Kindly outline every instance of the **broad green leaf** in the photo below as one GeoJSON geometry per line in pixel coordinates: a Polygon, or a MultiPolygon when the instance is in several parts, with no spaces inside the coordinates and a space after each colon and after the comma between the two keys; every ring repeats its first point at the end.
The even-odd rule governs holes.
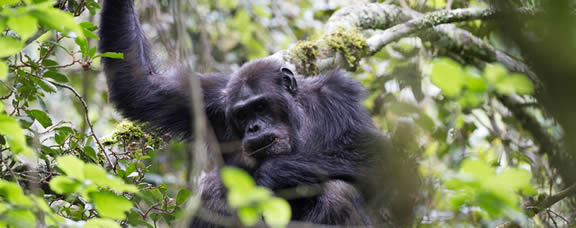
{"type": "Polygon", "coordinates": [[[98,27],[92,23],[88,21],[84,21],[86,22],[81,22],[79,25],[85,29],[89,30],[90,31],[94,31],[98,29],[98,27]]]}
{"type": "Polygon", "coordinates": [[[485,162],[479,160],[475,160],[467,159],[462,164],[460,170],[460,174],[463,174],[463,176],[469,175],[473,175],[475,178],[479,178],[481,180],[490,179],[488,178],[493,178],[495,174],[495,168],[491,167],[485,162]]]}
{"type": "Polygon", "coordinates": [[[133,206],[132,202],[123,197],[117,195],[111,192],[107,191],[100,192],[95,192],[90,195],[92,199],[96,210],[99,214],[102,217],[114,219],[122,220],[126,218],[126,212],[132,208],[133,206]]]}
{"type": "Polygon", "coordinates": [[[4,136],[11,148],[14,153],[21,153],[26,156],[31,157],[35,155],[33,151],[27,146],[26,142],[26,138],[23,132],[23,130],[20,126],[17,120],[11,117],[6,115],[0,114],[0,135],[4,136]]]}
{"type": "Polygon", "coordinates": [[[14,55],[18,53],[24,48],[24,44],[16,38],[4,36],[0,36],[0,48],[0,58],[6,57],[14,55]]]}
{"type": "Polygon", "coordinates": [[[70,31],[75,33],[77,37],[83,37],[82,27],[76,23],[72,14],[62,11],[56,8],[35,8],[30,11],[30,15],[34,16],[38,20],[41,25],[54,29],[58,31],[66,34],[70,31]]]}
{"type": "Polygon", "coordinates": [[[83,170],[85,178],[91,180],[95,184],[101,187],[107,187],[119,193],[128,192],[138,192],[138,188],[134,185],[130,184],[125,184],[123,180],[115,176],[111,176],[101,167],[95,164],[89,163],[85,165],[83,170]]]}
{"type": "Polygon", "coordinates": [[[25,228],[36,227],[36,218],[32,212],[31,210],[15,209],[11,209],[13,210],[8,210],[6,213],[2,214],[2,222],[6,223],[10,227],[21,228],[25,228]]]}
{"type": "Polygon", "coordinates": [[[259,202],[263,200],[269,199],[272,194],[269,189],[259,186],[255,186],[255,187],[246,191],[242,191],[231,189],[228,194],[228,204],[233,208],[238,208],[248,206],[256,202],[259,202]]]}
{"type": "Polygon", "coordinates": [[[443,58],[433,62],[432,72],[430,76],[431,78],[431,82],[437,86],[441,89],[444,95],[451,97],[459,95],[464,84],[464,80],[465,74],[461,66],[453,60],[447,58],[443,58]]]}
{"type": "Polygon", "coordinates": [[[190,195],[190,191],[186,189],[181,189],[177,194],[176,199],[176,203],[177,205],[181,205],[184,204],[189,197],[190,195]]]}
{"type": "Polygon", "coordinates": [[[0,198],[3,198],[15,205],[22,206],[32,206],[32,202],[29,197],[25,195],[21,187],[16,183],[7,181],[0,179],[0,198]]]}
{"type": "Polygon", "coordinates": [[[32,16],[28,15],[24,15],[22,16],[14,17],[10,17],[8,20],[7,24],[9,27],[11,29],[21,37],[22,41],[25,41],[37,32],[38,26],[38,22],[36,18],[32,16]]]}
{"type": "Polygon", "coordinates": [[[12,6],[17,4],[21,2],[20,0],[0,0],[0,6],[12,6]]]}
{"type": "Polygon", "coordinates": [[[256,208],[250,207],[243,207],[238,209],[238,216],[243,224],[246,226],[251,226],[249,227],[256,225],[260,217],[260,213],[259,212],[256,208]]]}
{"type": "Polygon", "coordinates": [[[47,128],[53,125],[52,122],[51,118],[43,111],[39,110],[29,110],[25,112],[36,120],[45,128],[47,128]]]}
{"type": "Polygon", "coordinates": [[[43,77],[51,78],[58,82],[64,83],[69,82],[69,80],[65,75],[55,71],[46,71],[43,75],[43,77]]]}
{"type": "Polygon", "coordinates": [[[496,84],[501,80],[507,76],[508,72],[505,67],[499,64],[489,64],[485,67],[484,72],[484,74],[487,79],[491,82],[495,84],[496,84]]]}
{"type": "MultiPolygon", "coordinates": [[[[0,31],[4,31],[6,29],[7,25],[7,18],[1,17],[0,18],[0,31]]],[[[1,1],[3,0],[0,0],[1,1]]]]}
{"type": "Polygon", "coordinates": [[[99,57],[104,57],[116,59],[122,59],[124,58],[124,54],[123,53],[111,52],[105,52],[107,53],[102,53],[95,56],[94,58],[99,57]]]}
{"type": "Polygon", "coordinates": [[[507,95],[518,94],[532,94],[534,91],[534,87],[530,79],[523,75],[518,73],[514,73],[509,75],[501,80],[496,84],[496,89],[499,93],[507,95]]]}
{"type": "Polygon", "coordinates": [[[5,80],[7,79],[8,69],[8,65],[2,61],[0,61],[0,80],[5,80]]]}
{"type": "Polygon", "coordinates": [[[289,204],[286,200],[276,197],[270,199],[262,202],[260,209],[262,210],[264,219],[267,225],[271,227],[284,227],[290,222],[291,216],[291,209],[289,204]]]}
{"type": "Polygon", "coordinates": [[[81,160],[74,156],[70,155],[66,155],[61,157],[56,158],[57,164],[60,169],[61,169],[69,176],[76,178],[81,181],[85,179],[84,173],[84,169],[85,163],[81,160]]]}
{"type": "Polygon", "coordinates": [[[251,190],[255,187],[255,183],[251,176],[243,170],[238,168],[229,167],[225,167],[221,169],[221,177],[223,182],[226,187],[232,191],[247,192],[251,190]]]}
{"type": "Polygon", "coordinates": [[[120,224],[119,224],[113,220],[109,219],[99,218],[95,218],[88,220],[84,226],[84,228],[121,228],[120,224]]]}
{"type": "Polygon", "coordinates": [[[55,192],[61,194],[68,194],[78,192],[82,184],[78,181],[66,176],[57,176],[53,178],[52,178],[49,183],[50,188],[55,192]]]}

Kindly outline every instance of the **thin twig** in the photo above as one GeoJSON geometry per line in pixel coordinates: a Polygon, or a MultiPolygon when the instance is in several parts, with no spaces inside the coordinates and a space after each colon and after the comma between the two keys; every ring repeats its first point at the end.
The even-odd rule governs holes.
{"type": "Polygon", "coordinates": [[[113,164],[110,159],[107,153],[106,152],[104,147],[96,135],[93,125],[89,117],[89,112],[87,103],[81,95],[72,87],[68,85],[48,80],[44,79],[43,80],[47,81],[56,86],[62,87],[67,89],[74,93],[75,95],[81,102],[85,112],[85,119],[89,127],[91,134],[91,135],[95,140],[98,146],[102,152],[104,154],[107,161],[112,167],[113,171],[116,172],[116,165],[113,164]]]}

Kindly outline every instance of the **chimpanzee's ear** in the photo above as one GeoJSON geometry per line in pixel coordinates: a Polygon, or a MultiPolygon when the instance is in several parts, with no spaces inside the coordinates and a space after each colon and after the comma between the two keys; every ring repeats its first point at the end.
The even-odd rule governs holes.
{"type": "Polygon", "coordinates": [[[297,93],[298,89],[298,87],[296,79],[293,72],[288,68],[286,67],[282,67],[281,70],[283,76],[282,77],[282,82],[285,89],[293,95],[294,95],[297,93]]]}

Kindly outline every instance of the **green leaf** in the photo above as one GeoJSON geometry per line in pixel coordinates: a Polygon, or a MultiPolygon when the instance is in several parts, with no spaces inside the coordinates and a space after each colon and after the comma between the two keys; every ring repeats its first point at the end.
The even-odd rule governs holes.
{"type": "Polygon", "coordinates": [[[2,61],[0,61],[0,80],[6,80],[7,78],[8,69],[9,69],[7,64],[2,61]]]}
{"type": "Polygon", "coordinates": [[[518,94],[532,94],[534,91],[534,87],[531,80],[525,76],[517,73],[514,73],[504,78],[496,84],[496,90],[500,93],[507,95],[518,94]]]}
{"type": "Polygon", "coordinates": [[[431,82],[437,86],[442,90],[443,94],[447,96],[452,97],[459,95],[464,84],[464,78],[465,74],[461,66],[453,60],[446,58],[442,58],[433,62],[433,66],[431,76],[431,82]]]}
{"type": "Polygon", "coordinates": [[[60,157],[56,158],[57,163],[58,167],[64,171],[67,175],[75,178],[81,181],[84,180],[84,169],[85,163],[81,160],[71,155],[67,155],[60,157]]]}
{"type": "Polygon", "coordinates": [[[102,53],[95,56],[94,58],[99,57],[104,57],[116,59],[122,59],[124,58],[124,54],[123,53],[111,52],[105,52],[107,53],[102,53]]]}
{"type": "Polygon", "coordinates": [[[83,22],[82,21],[79,25],[85,29],[87,29],[89,31],[94,31],[98,29],[98,27],[92,23],[87,21],[83,22]]]}
{"type": "Polygon", "coordinates": [[[55,71],[46,71],[43,75],[43,77],[45,77],[53,79],[58,82],[65,83],[69,82],[69,80],[66,75],[60,73],[55,71]]]}
{"type": "Polygon", "coordinates": [[[4,36],[0,36],[0,48],[0,58],[6,57],[14,55],[18,53],[24,48],[24,44],[16,38],[4,36]]]}
{"type": "Polygon", "coordinates": [[[132,202],[123,197],[117,195],[111,192],[107,191],[100,192],[95,192],[90,195],[94,203],[94,207],[101,217],[122,220],[126,218],[126,214],[125,213],[133,207],[132,202]]]}
{"type": "Polygon", "coordinates": [[[95,164],[89,163],[84,166],[83,170],[85,178],[91,180],[95,184],[101,187],[107,187],[119,193],[126,192],[138,192],[138,188],[134,185],[129,184],[125,184],[122,179],[114,176],[110,176],[103,168],[95,164]]]}
{"type": "Polygon", "coordinates": [[[28,210],[16,209],[11,209],[13,210],[8,210],[6,213],[2,214],[2,219],[1,221],[6,223],[9,227],[22,228],[36,227],[36,218],[32,212],[32,211],[28,210]]]}
{"type": "Polygon", "coordinates": [[[290,222],[291,214],[291,209],[289,204],[286,200],[276,197],[270,199],[263,202],[260,207],[263,213],[264,219],[267,224],[272,227],[284,227],[290,222]]]}
{"type": "Polygon", "coordinates": [[[0,179],[0,198],[3,198],[15,205],[22,206],[32,206],[32,202],[29,197],[25,195],[22,189],[18,184],[0,179]]]}
{"type": "Polygon", "coordinates": [[[10,146],[12,151],[17,154],[20,153],[24,154],[26,156],[31,157],[35,155],[33,151],[27,146],[26,142],[26,138],[23,132],[23,130],[20,126],[17,120],[11,117],[6,115],[0,114],[0,135],[3,135],[10,146]]]}
{"type": "Polygon", "coordinates": [[[484,70],[484,74],[485,76],[491,83],[496,84],[504,78],[505,78],[508,73],[505,67],[499,64],[487,64],[484,70]]]}
{"type": "Polygon", "coordinates": [[[69,194],[74,193],[80,190],[81,184],[80,182],[69,177],[63,176],[57,176],[53,178],[52,178],[49,183],[50,188],[55,192],[61,194],[69,194]]]}
{"type": "Polygon", "coordinates": [[[84,226],[84,228],[121,228],[120,224],[119,224],[113,220],[109,219],[99,218],[96,218],[88,220],[84,226]]]}
{"type": "Polygon", "coordinates": [[[38,22],[36,18],[32,16],[28,15],[22,15],[24,16],[13,17],[9,17],[7,24],[9,27],[11,29],[20,36],[21,40],[25,41],[37,32],[38,26],[38,22]]]}
{"type": "Polygon", "coordinates": [[[13,6],[21,2],[20,0],[0,0],[0,6],[13,6]]]}
{"type": "Polygon", "coordinates": [[[44,112],[40,110],[29,110],[25,112],[36,120],[45,128],[47,128],[53,125],[52,122],[51,118],[44,112]]]}
{"type": "Polygon", "coordinates": [[[251,190],[255,187],[255,183],[251,176],[243,170],[238,168],[229,167],[225,167],[221,169],[221,177],[223,182],[226,187],[232,191],[247,192],[251,190]]]}
{"type": "Polygon", "coordinates": [[[181,205],[184,204],[189,197],[190,195],[190,191],[186,189],[181,189],[177,194],[176,199],[176,203],[177,205],[181,205]]]}
{"type": "Polygon", "coordinates": [[[246,226],[251,226],[249,227],[256,225],[260,217],[260,213],[259,212],[256,208],[250,207],[243,207],[239,209],[238,210],[238,216],[243,224],[246,226]]]}
{"type": "Polygon", "coordinates": [[[30,15],[34,16],[38,20],[41,25],[49,28],[54,29],[65,34],[69,32],[73,32],[79,37],[83,37],[83,32],[82,27],[75,22],[74,18],[71,13],[67,13],[56,8],[46,7],[48,8],[35,8],[30,11],[30,15]]]}
{"type": "Polygon", "coordinates": [[[81,52],[83,56],[87,56],[88,47],[89,45],[87,40],[85,39],[84,39],[79,38],[75,39],[76,44],[78,44],[80,48],[81,52]]]}

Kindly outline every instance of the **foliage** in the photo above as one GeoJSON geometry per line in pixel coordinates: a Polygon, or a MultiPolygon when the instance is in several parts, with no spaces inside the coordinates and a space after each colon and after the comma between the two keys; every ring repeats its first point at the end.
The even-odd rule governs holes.
{"type": "MultiPolygon", "coordinates": [[[[100,57],[123,58],[122,53],[97,53],[96,16],[100,7],[96,0],[6,0],[0,2],[0,152],[0,227],[68,226],[81,227],[173,226],[183,216],[185,208],[197,202],[189,187],[196,183],[188,178],[189,154],[185,143],[170,141],[170,135],[151,135],[141,124],[124,121],[107,102],[106,85],[99,65],[100,57]]],[[[337,50],[351,67],[358,67],[352,76],[362,82],[369,90],[365,105],[372,114],[374,122],[383,132],[391,132],[399,118],[411,118],[419,127],[411,157],[417,157],[424,187],[417,197],[420,203],[416,221],[422,226],[491,227],[511,222],[527,226],[568,226],[576,209],[568,197],[550,208],[540,208],[535,216],[532,209],[567,187],[557,173],[548,153],[526,118],[533,118],[552,139],[560,139],[564,132],[536,100],[537,89],[530,79],[497,63],[485,62],[474,56],[462,55],[463,51],[448,48],[440,41],[409,37],[388,45],[378,53],[360,60],[354,56],[366,54],[364,41],[373,31],[342,31],[335,37],[330,37],[332,48],[337,50]],[[516,108],[504,103],[506,96],[520,101],[516,108]],[[513,108],[523,111],[527,116],[518,116],[513,108]]],[[[338,1],[277,1],[199,0],[187,21],[201,71],[231,71],[244,62],[296,45],[298,58],[311,61],[303,71],[317,74],[318,68],[313,62],[320,48],[312,41],[322,39],[322,26],[337,9],[369,1],[342,0],[338,1]]],[[[292,214],[286,200],[277,197],[269,190],[259,186],[244,172],[230,167],[221,170],[222,179],[228,190],[227,200],[245,226],[263,221],[270,226],[285,226],[292,214]]],[[[169,1],[139,0],[136,5],[148,36],[160,50],[160,55],[175,58],[178,48],[172,41],[175,27],[170,15],[169,1]]],[[[503,36],[490,22],[476,20],[455,24],[519,60],[517,47],[503,41],[503,36]]],[[[449,8],[486,7],[489,1],[476,0],[432,1],[406,0],[391,3],[424,13],[449,8]]],[[[521,6],[536,7],[542,1],[513,1],[521,6]]]]}

